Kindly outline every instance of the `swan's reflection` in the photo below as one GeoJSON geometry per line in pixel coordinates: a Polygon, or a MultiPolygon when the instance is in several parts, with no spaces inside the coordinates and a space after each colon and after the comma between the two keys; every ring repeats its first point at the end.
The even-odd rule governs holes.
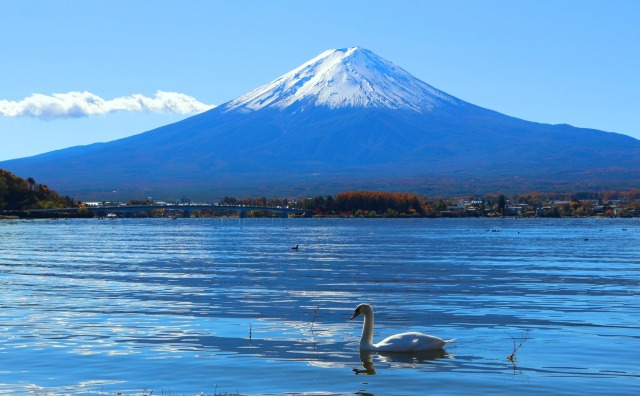
{"type": "Polygon", "coordinates": [[[360,358],[363,369],[355,368],[351,370],[357,375],[363,374],[370,375],[375,375],[374,356],[382,363],[400,363],[401,365],[414,366],[418,364],[422,364],[434,361],[438,359],[453,357],[451,355],[447,354],[444,349],[438,349],[416,353],[393,353],[377,351],[372,351],[360,350],[360,358]]]}

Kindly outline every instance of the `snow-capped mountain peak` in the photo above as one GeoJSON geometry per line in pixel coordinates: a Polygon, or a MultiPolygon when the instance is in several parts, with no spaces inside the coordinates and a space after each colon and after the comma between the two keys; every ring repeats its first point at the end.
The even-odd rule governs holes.
{"type": "Polygon", "coordinates": [[[265,108],[283,109],[293,105],[308,106],[325,106],[331,108],[353,107],[362,109],[367,107],[412,110],[420,112],[427,111],[444,103],[454,104],[460,101],[436,89],[416,78],[404,70],[370,51],[359,47],[353,47],[346,49],[328,50],[293,70],[265,85],[235,99],[225,106],[227,110],[243,109],[248,110],[257,110],[265,108]]]}

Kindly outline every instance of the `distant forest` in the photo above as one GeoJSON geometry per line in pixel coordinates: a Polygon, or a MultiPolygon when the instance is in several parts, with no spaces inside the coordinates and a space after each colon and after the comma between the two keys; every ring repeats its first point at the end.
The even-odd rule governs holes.
{"type": "MultiPolygon", "coordinates": [[[[373,191],[357,191],[343,192],[336,195],[320,196],[291,200],[287,198],[242,198],[226,197],[218,203],[222,205],[237,205],[273,207],[286,207],[309,210],[316,216],[377,217],[482,217],[505,216],[536,217],[581,217],[594,216],[617,217],[640,217],[640,189],[622,192],[616,191],[568,193],[532,193],[507,196],[503,194],[487,195],[480,197],[435,198],[408,193],[373,191]]],[[[83,204],[67,196],[62,196],[30,178],[26,180],[0,169],[0,211],[27,211],[33,209],[46,209],[72,207],[81,207],[76,216],[93,216],[83,204]]],[[[185,210],[184,215],[202,217],[225,215],[230,215],[221,208],[216,211],[185,210]]],[[[277,215],[272,212],[256,210],[248,213],[249,216],[260,217],[277,215]]],[[[139,213],[134,216],[155,217],[164,215],[162,210],[139,213]]],[[[152,205],[151,201],[130,200],[129,205],[152,205]]]]}
{"type": "Polygon", "coordinates": [[[352,214],[356,216],[361,216],[366,215],[372,217],[382,216],[393,217],[401,216],[422,217],[425,213],[425,208],[423,199],[414,194],[404,193],[369,191],[342,192],[333,197],[329,196],[325,198],[321,197],[300,200],[295,206],[300,208],[313,210],[317,214],[323,215],[334,214],[352,214]]]}
{"type": "Polygon", "coordinates": [[[64,197],[51,190],[45,185],[39,184],[32,178],[24,179],[14,175],[7,171],[0,169],[0,211],[5,210],[18,210],[41,209],[72,207],[78,206],[78,202],[67,196],[64,197]]]}
{"type": "Polygon", "coordinates": [[[477,197],[434,198],[407,193],[364,191],[343,192],[335,196],[319,196],[291,201],[287,200],[259,198],[238,199],[226,197],[220,204],[238,204],[254,206],[287,206],[300,209],[312,210],[315,216],[393,217],[484,217],[507,216],[534,217],[580,217],[595,216],[618,217],[633,217],[640,216],[640,189],[623,192],[616,191],[567,193],[533,193],[512,195],[494,194],[477,197]]]}

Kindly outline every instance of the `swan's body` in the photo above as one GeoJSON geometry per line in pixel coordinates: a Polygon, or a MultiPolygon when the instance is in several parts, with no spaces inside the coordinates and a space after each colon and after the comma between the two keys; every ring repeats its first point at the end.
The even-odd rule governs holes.
{"type": "Polygon", "coordinates": [[[352,319],[362,314],[364,317],[364,321],[360,344],[360,349],[367,351],[394,352],[402,353],[426,351],[440,349],[446,344],[454,340],[444,340],[438,337],[432,336],[417,332],[409,332],[397,334],[384,339],[375,345],[373,341],[374,315],[373,308],[368,304],[359,304],[355,310],[352,319]]]}

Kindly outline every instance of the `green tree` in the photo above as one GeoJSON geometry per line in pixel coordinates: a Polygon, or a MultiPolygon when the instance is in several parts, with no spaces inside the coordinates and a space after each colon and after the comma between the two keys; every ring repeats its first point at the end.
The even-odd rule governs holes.
{"type": "Polygon", "coordinates": [[[33,178],[29,178],[26,180],[16,176],[9,172],[0,169],[0,208],[4,210],[24,210],[44,208],[54,208],[75,207],[79,204],[69,197],[63,197],[51,190],[45,185],[37,184],[33,178]]]}

